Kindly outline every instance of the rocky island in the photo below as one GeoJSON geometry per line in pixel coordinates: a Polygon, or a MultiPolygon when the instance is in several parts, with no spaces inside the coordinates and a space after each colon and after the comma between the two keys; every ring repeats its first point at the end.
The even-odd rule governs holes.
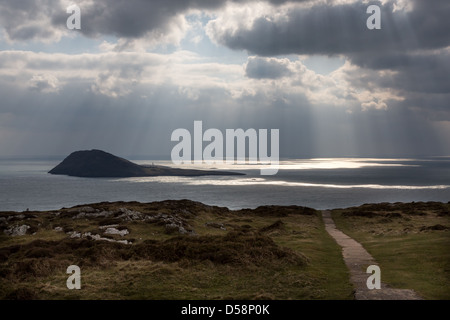
{"type": "Polygon", "coordinates": [[[132,177],[170,176],[194,176],[217,175],[244,175],[243,173],[211,170],[202,170],[174,168],[165,166],[155,165],[148,166],[136,164],[130,161],[100,150],[86,150],[84,151],[77,151],[72,153],[53,169],[49,171],[50,174],[74,176],[79,177],[104,178],[121,177],[119,178],[132,177]]]}

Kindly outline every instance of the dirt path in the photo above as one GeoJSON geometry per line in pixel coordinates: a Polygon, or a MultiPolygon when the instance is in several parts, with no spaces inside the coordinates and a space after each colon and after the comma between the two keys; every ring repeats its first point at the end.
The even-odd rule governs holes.
{"type": "MultiPolygon", "coordinates": [[[[366,281],[371,274],[365,272],[369,265],[377,265],[377,264],[373,257],[364,249],[362,245],[337,229],[331,217],[330,211],[326,210],[321,212],[327,232],[331,235],[342,248],[342,252],[344,260],[350,272],[350,279],[355,288],[355,300],[420,300],[421,298],[413,290],[405,289],[397,289],[389,288],[385,283],[381,282],[381,289],[375,289],[371,290],[367,288],[366,281]]],[[[383,270],[381,270],[381,280],[383,279],[383,270]]]]}

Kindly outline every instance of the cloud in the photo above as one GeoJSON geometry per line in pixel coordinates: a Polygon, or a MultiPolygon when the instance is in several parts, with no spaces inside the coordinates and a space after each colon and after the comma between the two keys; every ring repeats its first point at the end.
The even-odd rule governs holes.
{"type": "Polygon", "coordinates": [[[250,23],[243,24],[239,21],[240,17],[231,15],[222,15],[216,19],[209,22],[207,28],[209,36],[218,43],[236,50],[245,50],[261,56],[271,56],[287,54],[321,54],[325,55],[348,54],[361,54],[375,52],[401,52],[423,48],[429,49],[447,47],[450,43],[450,36],[445,30],[450,29],[450,6],[447,0],[434,0],[428,1],[414,0],[413,11],[395,10],[395,1],[385,1],[384,5],[376,1],[372,3],[380,5],[382,30],[369,30],[366,26],[366,21],[369,16],[366,12],[368,4],[359,2],[331,5],[322,2],[311,7],[288,5],[277,8],[269,7],[257,17],[253,16],[250,23]]]}
{"type": "MultiPolygon", "coordinates": [[[[278,7],[268,6],[256,6],[256,10],[251,11],[252,3],[247,9],[239,8],[231,9],[208,23],[207,34],[217,43],[236,50],[246,50],[251,53],[266,57],[289,54],[310,55],[342,55],[358,68],[349,69],[346,79],[350,85],[358,87],[370,87],[375,90],[397,91],[399,96],[405,96],[412,92],[420,92],[432,94],[442,94],[450,92],[450,56],[448,48],[450,47],[450,34],[446,30],[450,30],[450,2],[442,0],[423,1],[417,0],[407,2],[391,0],[382,2],[373,2],[381,7],[382,30],[367,30],[366,20],[369,16],[366,12],[368,4],[363,2],[347,2],[331,5],[327,2],[321,2],[306,6],[299,6],[289,3],[278,7]],[[242,17],[239,13],[249,15],[245,23],[241,23],[242,17]]],[[[362,108],[368,108],[367,100],[362,108]]]]}
{"type": "Polygon", "coordinates": [[[84,85],[95,93],[115,97],[126,96],[134,92],[136,86],[144,87],[169,83],[177,88],[189,88],[180,91],[188,93],[191,97],[196,88],[224,88],[233,95],[242,90],[244,78],[244,72],[241,65],[229,65],[217,63],[212,63],[194,53],[186,51],[178,51],[172,54],[161,54],[145,52],[114,52],[73,54],[53,53],[37,53],[29,51],[0,51],[0,78],[20,88],[31,88],[36,91],[55,92],[64,87],[71,86],[75,83],[84,85]]]}
{"type": "Polygon", "coordinates": [[[60,40],[62,36],[69,36],[76,32],[92,38],[103,36],[114,36],[118,38],[128,39],[128,43],[134,45],[135,39],[146,39],[148,45],[163,42],[178,43],[188,29],[188,24],[184,16],[196,10],[217,10],[229,2],[239,2],[235,0],[174,0],[170,1],[160,0],[79,0],[75,1],[65,0],[1,0],[0,5],[0,26],[4,31],[7,41],[29,41],[56,42],[60,40]],[[68,30],[66,26],[67,19],[70,15],[65,9],[74,3],[81,8],[81,30],[68,30]]]}
{"type": "Polygon", "coordinates": [[[371,102],[366,102],[361,104],[363,112],[364,111],[366,111],[370,109],[382,110],[386,110],[387,108],[387,104],[382,101],[374,102],[376,101],[369,101],[371,102]]]}
{"type": "Polygon", "coordinates": [[[50,42],[59,41],[63,35],[67,31],[65,24],[60,26],[55,27],[52,22],[52,18],[59,12],[65,12],[65,8],[62,1],[56,0],[25,0],[21,1],[7,0],[0,1],[0,28],[4,28],[5,40],[9,42],[14,41],[27,41],[36,40],[46,42],[50,42]]]}
{"type": "Polygon", "coordinates": [[[41,75],[35,75],[30,79],[29,83],[29,87],[33,90],[40,92],[47,93],[54,93],[59,91],[59,83],[58,79],[54,76],[49,74],[45,74],[41,75]]]}
{"type": "Polygon", "coordinates": [[[381,30],[367,30],[366,23],[368,2],[351,1],[345,2],[313,2],[300,6],[287,2],[277,7],[268,5],[251,8],[255,4],[248,4],[246,8],[232,8],[208,23],[207,34],[216,43],[235,50],[244,50],[262,57],[273,57],[290,54],[297,55],[319,55],[344,57],[347,61],[345,65],[328,77],[320,78],[316,75],[311,75],[309,80],[305,82],[305,77],[297,77],[297,82],[303,84],[304,93],[312,103],[320,105],[320,101],[325,104],[349,105],[345,109],[350,112],[360,110],[367,113],[371,110],[381,111],[396,108],[413,113],[434,121],[450,119],[449,103],[450,99],[450,34],[446,31],[450,29],[450,2],[442,0],[423,1],[419,0],[407,1],[388,0],[381,2],[369,2],[381,6],[381,30]],[[248,19],[243,22],[242,15],[247,15],[248,19]]]}
{"type": "Polygon", "coordinates": [[[441,50],[426,50],[415,52],[407,52],[390,54],[389,52],[385,54],[378,53],[374,54],[351,56],[352,62],[366,69],[385,72],[378,72],[378,77],[371,79],[376,82],[381,88],[396,88],[400,90],[409,92],[438,93],[450,93],[450,52],[445,49],[441,50]]]}
{"type": "Polygon", "coordinates": [[[79,0],[75,2],[81,8],[81,29],[77,31],[67,29],[66,24],[69,15],[65,9],[74,2],[66,0],[25,0],[21,1],[9,0],[2,0],[0,4],[0,28],[4,29],[6,41],[28,41],[57,42],[64,36],[79,32],[88,37],[95,37],[107,35],[130,39],[147,38],[147,40],[156,41],[167,38],[171,41],[179,41],[187,26],[183,14],[190,9],[201,8],[215,8],[225,1],[168,1],[156,0],[152,1],[140,0],[117,0],[113,1],[105,0],[79,0]]]}
{"type": "Polygon", "coordinates": [[[251,78],[260,79],[275,79],[291,75],[292,73],[289,67],[289,59],[283,59],[265,58],[255,57],[250,57],[245,67],[247,77],[251,78]]]}
{"type": "MultiPolygon", "coordinates": [[[[79,148],[103,148],[119,154],[170,154],[170,132],[177,128],[191,128],[194,120],[203,120],[205,127],[225,128],[280,128],[280,150],[284,156],[316,156],[403,154],[441,154],[449,151],[450,102],[450,53],[447,28],[448,1],[383,1],[382,30],[369,31],[365,26],[367,4],[359,1],[225,1],[194,0],[156,1],[132,0],[128,1],[80,0],[82,19],[81,35],[100,38],[100,47],[88,47],[89,53],[67,54],[61,46],[42,52],[11,50],[0,51],[0,149],[4,154],[17,153],[65,154],[79,148]],[[336,70],[323,74],[315,73],[302,62],[311,55],[339,56],[345,63],[336,70]],[[178,48],[150,53],[149,47],[169,43],[180,43],[178,48]],[[203,37],[205,23],[207,36],[196,45],[181,40],[185,35],[203,37]],[[232,54],[224,47],[253,53],[250,57],[232,54]],[[208,37],[219,45],[208,44],[208,37]]],[[[7,41],[55,41],[67,35],[65,1],[48,0],[24,1],[4,0],[0,5],[0,26],[7,41]]],[[[74,37],[84,46],[83,37],[74,37]]]]}
{"type": "MultiPolygon", "coordinates": [[[[59,79],[59,92],[45,93],[11,81],[6,70],[0,67],[0,95],[2,99],[0,106],[0,148],[3,154],[67,154],[77,149],[98,148],[125,155],[138,154],[169,155],[174,144],[170,141],[171,132],[178,128],[192,129],[194,120],[202,120],[205,128],[217,128],[222,131],[228,128],[280,129],[280,151],[283,156],[338,156],[359,155],[376,156],[396,154],[411,155],[423,152],[438,154],[449,150],[445,142],[448,125],[440,121],[438,128],[431,116],[437,113],[422,114],[428,110],[405,108],[412,101],[383,100],[386,92],[373,92],[367,88],[347,87],[344,75],[356,66],[346,65],[337,72],[328,76],[315,75],[312,71],[295,72],[289,77],[270,79],[270,87],[264,79],[248,79],[241,65],[224,65],[198,61],[194,63],[196,57],[185,53],[165,58],[161,55],[138,53],[106,53],[97,55],[81,54],[77,56],[58,54],[58,63],[49,64],[52,54],[23,53],[16,56],[16,65],[27,65],[24,76],[32,78],[32,74],[53,75],[59,79]],[[378,110],[371,102],[389,101],[389,109],[378,110]],[[142,67],[142,73],[126,71],[133,61],[136,71],[142,67]],[[351,105],[354,111],[350,114],[345,113],[344,105],[351,105]],[[366,111],[361,111],[361,104],[368,102],[366,111]],[[59,63],[65,64],[65,69],[59,71],[59,63]],[[191,57],[188,63],[183,63],[184,57],[191,57]],[[129,81],[134,77],[140,80],[135,83],[129,81]],[[96,83],[99,90],[91,89],[96,83]],[[176,63],[167,63],[172,58],[176,63]]],[[[438,101],[419,101],[411,97],[415,106],[423,103],[444,105],[445,99],[438,101]]],[[[289,70],[298,70],[303,65],[298,61],[290,61],[289,70]]],[[[0,53],[0,61],[7,55],[0,53]]],[[[36,82],[45,82],[41,77],[36,82]]]]}

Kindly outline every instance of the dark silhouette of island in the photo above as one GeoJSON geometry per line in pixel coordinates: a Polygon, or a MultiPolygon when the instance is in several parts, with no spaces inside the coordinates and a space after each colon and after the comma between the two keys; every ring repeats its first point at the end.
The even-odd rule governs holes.
{"type": "Polygon", "coordinates": [[[246,175],[242,173],[211,170],[183,169],[157,165],[139,165],[130,161],[100,150],[86,150],[84,151],[77,151],[72,153],[53,169],[49,171],[50,174],[74,176],[79,177],[102,178],[146,177],[155,176],[194,176],[217,175],[246,175]]]}

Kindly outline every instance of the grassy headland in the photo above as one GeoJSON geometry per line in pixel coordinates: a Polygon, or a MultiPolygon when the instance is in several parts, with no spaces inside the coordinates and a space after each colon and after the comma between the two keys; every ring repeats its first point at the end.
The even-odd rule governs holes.
{"type": "MultiPolygon", "coordinates": [[[[0,212],[0,299],[275,299],[353,299],[353,288],[349,281],[349,274],[342,257],[341,249],[325,230],[320,213],[314,209],[296,206],[264,206],[254,209],[230,210],[187,200],[148,203],[128,202],[98,203],[45,212],[0,212]],[[78,265],[81,269],[81,290],[68,290],[66,285],[68,265],[78,265]]],[[[338,228],[362,244],[380,264],[382,281],[394,287],[413,289],[426,299],[450,299],[450,204],[436,203],[398,203],[365,205],[359,207],[333,210],[332,214],[338,228]]]]}
{"type": "Polygon", "coordinates": [[[0,252],[0,298],[7,299],[352,299],[352,290],[339,248],[324,230],[320,213],[312,209],[294,206],[290,207],[266,206],[251,210],[230,211],[226,208],[213,207],[186,200],[145,203],[129,202],[101,203],[47,212],[1,213],[0,252]],[[81,290],[68,290],[66,286],[66,268],[74,264],[81,268],[81,290]],[[20,226],[27,226],[25,235],[11,236],[13,232],[20,232],[20,226]]]}

